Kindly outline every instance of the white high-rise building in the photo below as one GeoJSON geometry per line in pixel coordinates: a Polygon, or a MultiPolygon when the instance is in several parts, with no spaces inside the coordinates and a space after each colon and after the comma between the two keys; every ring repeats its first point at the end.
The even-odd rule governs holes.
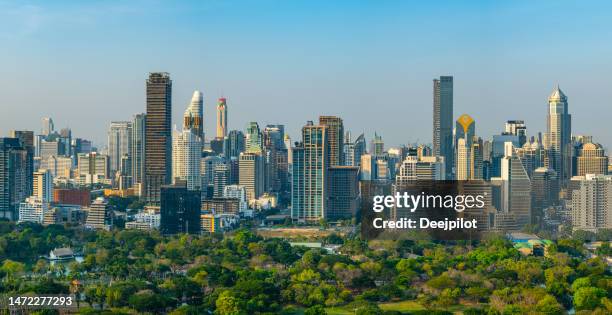
{"type": "Polygon", "coordinates": [[[39,169],[38,171],[34,172],[33,177],[33,196],[40,199],[44,202],[51,202],[53,198],[53,177],[50,171],[46,169],[39,169]]]}
{"type": "Polygon", "coordinates": [[[574,230],[583,230],[596,232],[600,229],[612,229],[612,175],[590,174],[586,175],[573,177],[571,181],[579,181],[579,188],[572,193],[572,225],[574,230]]]}
{"type": "Polygon", "coordinates": [[[173,181],[175,184],[177,180],[185,181],[189,190],[200,190],[201,186],[200,167],[200,163],[202,148],[202,143],[200,138],[191,129],[186,129],[181,132],[175,132],[173,139],[172,161],[173,181]]]}
{"type": "Polygon", "coordinates": [[[183,130],[190,130],[204,142],[203,112],[203,94],[199,91],[195,90],[193,94],[189,105],[184,113],[183,130]]]}
{"type": "Polygon", "coordinates": [[[132,122],[126,121],[114,121],[116,122],[111,122],[108,134],[108,146],[109,164],[110,174],[114,174],[118,171],[130,171],[130,172],[123,175],[131,175],[131,171],[132,170],[121,170],[121,165],[122,157],[126,156],[131,157],[132,126],[132,122]]]}

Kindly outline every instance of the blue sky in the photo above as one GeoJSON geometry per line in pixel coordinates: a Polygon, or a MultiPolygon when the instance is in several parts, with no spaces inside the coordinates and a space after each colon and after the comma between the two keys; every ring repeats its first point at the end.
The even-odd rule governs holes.
{"type": "Polygon", "coordinates": [[[150,71],[168,71],[173,79],[173,115],[178,123],[194,89],[202,90],[205,96],[205,121],[207,134],[213,135],[215,122],[214,102],[220,95],[228,98],[230,129],[243,129],[248,121],[285,124],[291,136],[296,139],[306,120],[316,120],[319,114],[340,115],[354,135],[364,131],[369,140],[376,130],[390,145],[431,141],[432,79],[438,75],[455,75],[455,118],[465,112],[476,118],[477,134],[486,138],[501,131],[506,119],[524,119],[530,135],[545,130],[547,97],[557,83],[568,96],[575,134],[589,134],[607,147],[612,147],[611,117],[612,25],[609,21],[612,3],[604,1],[238,1],[0,1],[0,132],[5,134],[11,129],[40,129],[40,117],[51,116],[58,127],[71,126],[74,135],[92,139],[101,147],[105,144],[107,126],[113,120],[126,120],[145,109],[144,80],[150,71]]]}

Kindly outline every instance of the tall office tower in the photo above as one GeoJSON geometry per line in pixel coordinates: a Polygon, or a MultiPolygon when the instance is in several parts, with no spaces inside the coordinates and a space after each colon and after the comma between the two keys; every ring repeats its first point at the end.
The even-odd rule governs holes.
{"type": "Polygon", "coordinates": [[[202,181],[201,178],[201,167],[202,145],[201,138],[194,133],[193,130],[185,129],[181,132],[176,132],[173,139],[172,160],[172,174],[173,183],[177,183],[177,181],[185,181],[188,190],[200,190],[202,181]]]}
{"type": "Polygon", "coordinates": [[[34,156],[35,152],[34,145],[34,135],[33,131],[17,130],[11,130],[8,137],[14,138],[18,138],[26,150],[28,155],[27,157],[26,174],[27,185],[26,189],[26,193],[31,196],[32,192],[32,178],[34,170],[34,156]]]}
{"type": "Polygon", "coordinates": [[[72,139],[72,154],[75,156],[79,154],[80,153],[88,153],[92,152],[92,145],[91,141],[85,139],[79,138],[76,138],[72,139]]]}
{"type": "Polygon", "coordinates": [[[376,159],[370,154],[362,154],[360,162],[360,180],[365,181],[369,181],[376,180],[378,176],[376,169],[376,159]]]}
{"type": "Polygon", "coordinates": [[[356,216],[359,205],[359,187],[358,180],[359,168],[351,166],[332,166],[328,169],[329,179],[327,187],[327,207],[326,212],[327,218],[332,220],[343,219],[350,219],[356,216]]]}
{"type": "Polygon", "coordinates": [[[305,174],[304,162],[304,147],[302,142],[296,142],[294,147],[291,148],[292,154],[292,160],[291,165],[292,165],[291,188],[291,216],[292,220],[299,220],[301,215],[304,213],[305,195],[306,192],[305,187],[305,182],[304,178],[305,174]]]}
{"type": "Polygon", "coordinates": [[[114,174],[121,169],[121,160],[124,155],[131,157],[130,151],[132,138],[132,123],[128,121],[115,121],[110,123],[110,127],[108,133],[108,150],[110,169],[111,174],[114,174]]]}
{"type": "Polygon", "coordinates": [[[245,138],[246,146],[246,152],[250,152],[261,153],[263,149],[263,136],[260,130],[259,126],[257,122],[250,122],[247,126],[246,134],[245,138]]]}
{"type": "Polygon", "coordinates": [[[200,192],[189,190],[185,187],[180,185],[163,185],[161,189],[160,216],[160,232],[165,235],[189,233],[190,234],[200,234],[200,228],[201,199],[200,192]]]}
{"type": "Polygon", "coordinates": [[[595,143],[585,143],[579,151],[577,159],[577,176],[583,176],[587,174],[600,174],[605,175],[607,172],[609,157],[605,156],[603,147],[599,144],[595,143]]]}
{"type": "Polygon", "coordinates": [[[472,160],[471,162],[473,140],[475,136],[475,122],[473,118],[467,114],[463,114],[457,119],[455,131],[455,135],[456,139],[455,143],[456,153],[455,178],[458,180],[465,180],[472,179],[472,160]]]}
{"type": "Polygon", "coordinates": [[[62,155],[67,156],[71,156],[72,154],[72,138],[71,129],[67,128],[64,128],[60,130],[59,136],[57,139],[60,145],[59,152],[62,155]]]}
{"type": "Polygon", "coordinates": [[[519,137],[519,147],[522,147],[527,141],[527,129],[525,124],[523,120],[508,120],[505,125],[505,132],[519,137]]]}
{"type": "Polygon", "coordinates": [[[552,168],[540,167],[534,170],[532,178],[532,206],[533,222],[541,222],[541,220],[544,216],[544,210],[549,207],[557,205],[559,200],[559,184],[556,173],[552,168]]]}
{"type": "Polygon", "coordinates": [[[59,152],[61,152],[60,143],[57,139],[49,141],[45,139],[41,139],[38,146],[39,155],[38,155],[41,159],[45,159],[51,156],[65,156],[59,152]]]}
{"type": "Polygon", "coordinates": [[[228,184],[229,181],[230,169],[227,163],[222,163],[218,164],[214,167],[213,174],[213,197],[217,198],[218,197],[223,197],[223,193],[225,188],[228,184]]]}
{"type": "Polygon", "coordinates": [[[548,99],[547,131],[546,138],[545,147],[549,152],[549,157],[551,160],[551,166],[557,173],[559,179],[563,187],[572,175],[571,164],[571,116],[568,112],[568,104],[566,95],[557,86],[548,99]]]}
{"type": "Polygon", "coordinates": [[[528,174],[531,179],[533,174],[536,169],[544,166],[545,152],[540,142],[535,141],[528,141],[521,147],[516,149],[516,154],[520,157],[524,167],[528,174]]]}
{"type": "Polygon", "coordinates": [[[218,165],[226,163],[225,159],[219,156],[212,155],[201,158],[201,170],[202,190],[204,198],[212,198],[213,194],[214,178],[214,170],[218,165]]]}
{"type": "Polygon", "coordinates": [[[265,165],[263,156],[259,153],[246,151],[240,154],[239,159],[239,185],[244,186],[246,190],[248,199],[251,200],[259,198],[264,193],[265,177],[265,165]]]}
{"type": "Polygon", "coordinates": [[[54,124],[52,119],[48,117],[44,117],[43,119],[42,117],[42,127],[41,134],[45,136],[47,136],[53,133],[54,131],[54,124]]]}
{"type": "Polygon", "coordinates": [[[360,166],[361,160],[361,156],[366,153],[366,143],[365,138],[363,134],[359,135],[353,143],[351,140],[350,132],[347,132],[345,138],[345,143],[343,148],[344,152],[344,164],[348,166],[360,166]]]}
{"type": "Polygon", "coordinates": [[[442,157],[434,156],[425,156],[421,157],[415,156],[407,156],[403,161],[395,178],[396,185],[403,186],[416,181],[444,180],[445,172],[445,164],[442,157]]]}
{"type": "Polygon", "coordinates": [[[106,228],[107,224],[108,210],[108,201],[103,197],[99,197],[93,201],[89,207],[89,211],[87,211],[87,215],[86,222],[85,226],[94,229],[102,229],[106,228]]]}
{"type": "Polygon", "coordinates": [[[287,175],[288,177],[287,149],[285,148],[284,137],[284,125],[267,125],[263,131],[266,162],[266,190],[273,192],[288,191],[287,175]]]}
{"type": "Polygon", "coordinates": [[[374,138],[372,139],[371,144],[370,154],[371,154],[376,157],[384,155],[385,152],[384,147],[384,142],[382,138],[383,137],[379,135],[375,132],[374,138]]]}
{"type": "Polygon", "coordinates": [[[446,179],[453,179],[454,154],[452,129],[453,119],[453,76],[442,76],[438,79],[433,79],[433,154],[436,156],[443,156],[446,164],[445,170],[447,171],[446,179]]]}
{"type": "Polygon", "coordinates": [[[34,173],[33,178],[33,192],[32,196],[38,198],[44,202],[51,202],[53,198],[53,177],[50,171],[46,169],[40,169],[34,173]]]}
{"type": "Polygon", "coordinates": [[[109,179],[109,159],[107,155],[102,155],[95,152],[87,154],[82,153],[78,155],[78,171],[79,177],[81,182],[88,184],[97,183],[104,179],[109,179]]]}
{"type": "Polygon", "coordinates": [[[298,204],[298,208],[292,209],[292,219],[302,222],[316,222],[321,219],[327,218],[327,185],[329,149],[328,134],[328,127],[324,125],[315,125],[310,120],[302,129],[302,141],[301,145],[296,147],[293,154],[293,186],[292,207],[298,204]]]}
{"type": "Polygon", "coordinates": [[[484,179],[483,153],[483,140],[479,137],[474,137],[471,148],[471,152],[469,169],[471,170],[470,175],[468,179],[473,180],[480,180],[484,179]]]}
{"type": "Polygon", "coordinates": [[[501,179],[503,182],[503,209],[513,217],[516,223],[516,228],[521,229],[526,225],[531,223],[531,182],[525,170],[519,157],[515,154],[513,145],[510,141],[505,144],[505,155],[501,162],[501,179]]]}
{"type": "Polygon", "coordinates": [[[210,146],[210,150],[216,155],[223,155],[225,150],[224,149],[224,139],[220,138],[214,138],[209,141],[210,146]]]}
{"type": "Polygon", "coordinates": [[[27,171],[28,155],[27,150],[19,139],[15,138],[0,138],[0,218],[5,218],[11,220],[17,220],[17,210],[19,203],[23,201],[27,196],[28,191],[27,176],[27,171]]]}
{"type": "Polygon", "coordinates": [[[228,135],[225,139],[224,152],[226,159],[235,158],[237,159],[241,153],[245,151],[245,136],[242,131],[236,130],[231,130],[228,135]]]}
{"type": "Polygon", "coordinates": [[[355,146],[354,142],[351,141],[351,132],[346,130],[344,138],[343,151],[343,155],[344,165],[349,166],[354,166],[354,153],[355,146]]]}
{"type": "Polygon", "coordinates": [[[199,91],[195,90],[193,94],[190,103],[187,108],[184,114],[183,127],[184,131],[186,129],[190,130],[204,142],[203,110],[203,94],[199,91]]]}
{"type": "Polygon", "coordinates": [[[580,178],[578,189],[572,192],[572,225],[574,230],[583,230],[597,232],[601,229],[612,229],[612,176],[608,175],[599,175],[589,174],[580,178]]]}
{"type": "Polygon", "coordinates": [[[150,73],[149,77],[146,82],[147,98],[147,107],[145,129],[145,155],[144,194],[146,202],[152,205],[158,205],[160,201],[160,190],[161,186],[171,183],[172,173],[172,150],[171,115],[172,103],[171,105],[172,83],[168,73],[150,73]]]}
{"type": "Polygon", "coordinates": [[[484,140],[483,143],[483,161],[488,161],[490,162],[492,158],[492,145],[493,147],[492,141],[486,140],[484,140]]]}
{"type": "Polygon", "coordinates": [[[132,180],[134,185],[138,185],[140,194],[142,193],[141,188],[142,190],[141,183],[142,185],[145,169],[144,170],[145,148],[145,134],[146,114],[135,114],[132,124],[132,137],[130,154],[131,158],[132,180]]]}
{"type": "Polygon", "coordinates": [[[74,159],[71,157],[62,157],[50,156],[48,159],[40,161],[40,165],[39,169],[46,169],[50,171],[52,177],[56,178],[71,179],[71,173],[72,167],[74,163],[74,159]]]}
{"type": "Polygon", "coordinates": [[[491,154],[490,158],[491,160],[490,177],[501,177],[501,161],[505,155],[505,142],[511,142],[514,147],[517,148],[519,147],[519,140],[518,136],[517,136],[503,132],[501,135],[493,135],[493,138],[491,150],[491,154]]]}
{"type": "Polygon", "coordinates": [[[329,144],[328,159],[329,163],[329,167],[335,166],[339,166],[344,165],[343,155],[344,135],[344,131],[343,122],[340,117],[332,116],[319,116],[319,125],[323,125],[327,126],[328,140],[329,144]]]}
{"type": "Polygon", "coordinates": [[[456,143],[455,147],[457,156],[455,160],[456,164],[455,169],[455,180],[467,180],[470,176],[471,171],[469,168],[471,165],[471,161],[469,160],[471,156],[471,147],[466,138],[459,138],[456,143]]]}
{"type": "Polygon", "coordinates": [[[228,129],[227,128],[227,105],[226,98],[219,98],[217,102],[217,120],[216,133],[216,137],[222,139],[226,137],[228,129]]]}

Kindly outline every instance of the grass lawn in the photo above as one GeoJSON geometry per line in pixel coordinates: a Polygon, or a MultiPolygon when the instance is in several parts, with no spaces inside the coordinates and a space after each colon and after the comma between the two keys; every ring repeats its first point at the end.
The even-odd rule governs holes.
{"type": "Polygon", "coordinates": [[[402,301],[398,302],[395,302],[381,303],[377,305],[383,310],[390,311],[410,311],[425,310],[426,308],[419,304],[415,301],[402,301]]]}
{"type": "MultiPolygon", "coordinates": [[[[420,310],[424,310],[426,309],[415,301],[400,301],[402,302],[397,302],[379,303],[378,306],[383,310],[391,311],[392,310],[396,311],[405,312],[420,310]]],[[[353,309],[348,306],[343,306],[341,307],[332,307],[326,308],[328,315],[350,315],[355,313],[354,309],[353,309]]]]}

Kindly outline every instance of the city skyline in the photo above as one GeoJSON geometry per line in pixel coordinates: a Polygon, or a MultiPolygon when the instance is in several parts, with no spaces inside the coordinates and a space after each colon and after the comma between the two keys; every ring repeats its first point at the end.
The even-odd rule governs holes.
{"type": "Polygon", "coordinates": [[[407,118],[413,117],[431,117],[431,79],[444,75],[454,76],[454,119],[467,112],[478,122],[480,136],[486,139],[501,132],[505,121],[511,119],[525,120],[529,136],[546,131],[547,96],[558,83],[567,95],[573,120],[572,133],[590,135],[607,149],[612,146],[612,136],[606,131],[609,108],[606,103],[607,74],[612,67],[606,60],[612,46],[599,40],[611,32],[597,11],[610,4],[601,3],[586,9],[567,2],[544,2],[527,5],[522,2],[456,7],[452,3],[434,8],[427,5],[386,2],[372,11],[372,3],[346,6],[299,3],[281,4],[273,11],[271,2],[249,3],[207,3],[203,6],[189,3],[167,10],[163,4],[148,2],[122,5],[112,3],[20,5],[1,3],[5,31],[0,34],[8,48],[0,54],[8,72],[16,75],[0,79],[6,89],[0,96],[4,109],[0,122],[5,135],[10,129],[41,131],[41,117],[53,117],[56,129],[68,127],[81,137],[93,140],[99,148],[104,147],[110,121],[128,121],[135,114],[145,112],[144,81],[148,72],[168,71],[175,82],[172,101],[175,107],[172,123],[180,126],[183,105],[188,103],[194,89],[204,93],[204,125],[206,135],[215,135],[217,97],[226,97],[230,111],[227,129],[245,130],[248,121],[258,121],[262,126],[279,123],[287,126],[287,134],[297,140],[303,124],[319,115],[335,115],[343,118],[346,129],[370,139],[376,131],[389,146],[418,142],[431,143],[431,120],[407,118]],[[146,18],[151,17],[185,17],[186,22],[173,24],[159,36],[170,41],[153,57],[141,53],[153,41],[145,32],[146,18]],[[545,25],[539,19],[548,9],[569,21],[583,21],[574,32],[569,25],[545,25]],[[428,15],[450,18],[419,36],[411,27],[433,26],[425,20],[428,15]],[[52,41],[61,30],[71,42],[60,50],[52,41]],[[465,23],[445,34],[443,30],[464,17],[478,17],[475,22],[465,23]],[[453,47],[452,53],[442,51],[443,45],[426,38],[436,34],[453,47]],[[124,35],[114,39],[103,34],[101,26],[109,26],[108,33],[117,35],[119,23],[126,26],[124,35]],[[58,20],[58,10],[68,15],[82,13],[82,19],[58,20]],[[104,23],[100,15],[111,10],[117,11],[110,24],[104,23]],[[223,28],[216,16],[221,13],[229,21],[241,21],[223,28]],[[548,48],[561,38],[563,45],[558,52],[548,48]],[[289,19],[297,19],[284,30],[277,28],[289,19]],[[39,75],[41,71],[53,74],[53,81],[39,75]],[[121,46],[142,35],[136,45],[121,46]],[[525,20],[525,25],[515,25],[518,16],[525,20]],[[82,30],[65,29],[76,25],[83,26],[82,30]],[[261,14],[246,15],[247,8],[261,14]],[[377,14],[385,15],[385,21],[376,20],[377,14]],[[22,20],[32,23],[28,29],[22,20]],[[361,16],[372,23],[362,23],[361,16]],[[47,56],[37,52],[48,50],[47,56]],[[457,17],[450,15],[456,9],[457,17]]]}

